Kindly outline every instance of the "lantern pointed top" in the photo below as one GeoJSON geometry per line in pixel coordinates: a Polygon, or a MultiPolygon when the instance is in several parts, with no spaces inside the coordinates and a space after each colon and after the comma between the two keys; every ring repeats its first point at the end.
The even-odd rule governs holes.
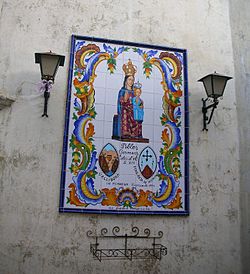
{"type": "Polygon", "coordinates": [[[205,78],[214,76],[226,78],[224,79],[228,80],[232,79],[232,77],[223,75],[218,73],[215,71],[214,72],[214,73],[209,74],[205,76],[198,80],[198,82],[203,82],[203,81],[205,78]]]}
{"type": "Polygon", "coordinates": [[[48,51],[50,52],[36,53],[35,54],[35,63],[39,63],[40,65],[41,61],[41,57],[44,56],[51,56],[58,57],[59,59],[59,66],[64,66],[65,56],[61,55],[55,53],[50,50],[48,51]]]}

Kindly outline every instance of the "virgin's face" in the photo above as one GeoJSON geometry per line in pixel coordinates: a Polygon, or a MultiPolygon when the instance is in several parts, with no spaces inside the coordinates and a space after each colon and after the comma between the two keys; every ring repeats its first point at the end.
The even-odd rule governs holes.
{"type": "Polygon", "coordinates": [[[133,76],[129,76],[126,81],[126,87],[130,89],[131,89],[134,83],[134,77],[133,76]]]}

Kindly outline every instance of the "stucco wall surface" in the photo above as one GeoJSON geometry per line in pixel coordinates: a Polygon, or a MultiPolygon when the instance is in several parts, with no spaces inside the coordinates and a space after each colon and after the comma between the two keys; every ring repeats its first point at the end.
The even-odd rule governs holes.
{"type": "Polygon", "coordinates": [[[235,84],[237,108],[237,113],[239,128],[239,141],[240,163],[240,188],[241,222],[241,234],[243,273],[250,273],[250,210],[249,212],[250,204],[250,182],[249,184],[250,170],[250,121],[248,117],[250,117],[250,107],[249,109],[250,101],[250,32],[248,27],[250,20],[246,13],[246,11],[250,9],[250,2],[242,0],[238,2],[230,1],[230,13],[232,33],[233,48],[235,63],[235,84]]]}
{"type": "Polygon", "coordinates": [[[0,273],[96,273],[218,273],[241,273],[240,237],[239,176],[238,132],[236,112],[235,87],[232,80],[228,83],[224,98],[220,103],[207,132],[202,132],[201,98],[205,96],[204,88],[196,81],[201,77],[214,71],[235,77],[228,0],[189,0],[120,1],[50,0],[0,1],[0,90],[6,94],[15,97],[16,101],[10,107],[0,110],[0,273]],[[58,209],[65,106],[70,46],[70,37],[72,33],[76,34],[183,48],[188,49],[190,124],[190,217],[93,215],[85,214],[59,214],[58,209]],[[120,226],[125,232],[136,226],[142,229],[148,227],[153,233],[161,230],[165,233],[161,243],[168,247],[168,255],[160,261],[110,261],[98,262],[93,260],[89,251],[90,240],[85,236],[88,230],[99,230],[104,227],[111,229],[115,225],[120,226]],[[50,50],[66,55],[66,66],[59,69],[49,102],[49,119],[40,118],[43,108],[43,96],[35,91],[39,78],[39,66],[34,64],[34,53],[50,50]]]}

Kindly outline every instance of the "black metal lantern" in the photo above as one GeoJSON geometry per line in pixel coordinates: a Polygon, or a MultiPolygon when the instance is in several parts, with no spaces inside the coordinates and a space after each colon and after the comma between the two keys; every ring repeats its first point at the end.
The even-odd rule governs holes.
{"type": "Polygon", "coordinates": [[[44,112],[42,116],[43,118],[44,116],[48,117],[47,111],[47,107],[49,96],[50,96],[49,87],[51,87],[54,82],[57,71],[59,66],[64,66],[65,56],[59,55],[54,53],[50,52],[40,53],[35,53],[35,63],[39,63],[40,64],[41,76],[42,81],[43,79],[44,91],[44,96],[45,100],[44,105],[44,112]]]}
{"type": "Polygon", "coordinates": [[[212,74],[210,74],[197,81],[202,82],[203,82],[207,95],[207,99],[202,99],[203,103],[202,111],[203,113],[203,130],[208,130],[206,125],[210,123],[215,109],[219,103],[218,98],[222,97],[228,80],[232,79],[232,77],[222,75],[215,72],[212,74]],[[209,98],[214,102],[210,105],[206,107],[206,103],[209,98]],[[212,110],[209,119],[207,116],[207,110],[209,109],[212,108],[212,110]]]}

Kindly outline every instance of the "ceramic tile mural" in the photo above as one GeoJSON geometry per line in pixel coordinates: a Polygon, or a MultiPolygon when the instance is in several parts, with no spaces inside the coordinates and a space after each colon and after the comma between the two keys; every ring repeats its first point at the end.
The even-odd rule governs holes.
{"type": "Polygon", "coordinates": [[[189,213],[188,167],[188,107],[186,50],[120,41],[77,36],[72,36],[71,58],[70,63],[64,139],[60,199],[60,212],[110,213],[129,214],[153,214],[180,215],[189,213]]]}

